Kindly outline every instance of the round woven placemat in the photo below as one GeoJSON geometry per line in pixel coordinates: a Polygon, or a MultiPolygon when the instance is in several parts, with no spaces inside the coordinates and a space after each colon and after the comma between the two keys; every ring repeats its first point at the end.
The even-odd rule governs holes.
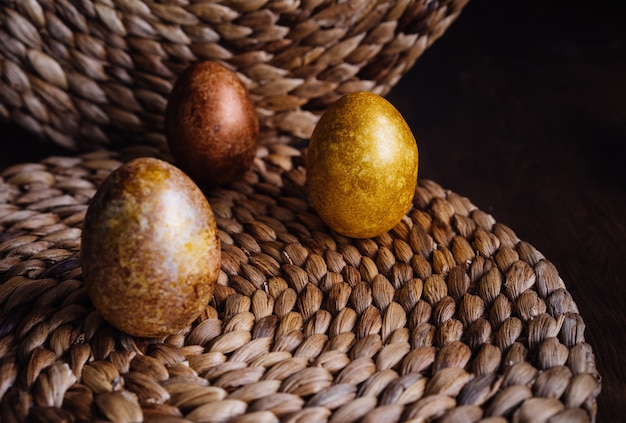
{"type": "Polygon", "coordinates": [[[157,154],[145,146],[116,153],[105,151],[72,157],[58,157],[13,166],[0,173],[0,421],[71,422],[100,421],[129,422],[356,422],[474,422],[478,421],[557,422],[594,422],[600,383],[591,346],[584,341],[584,323],[556,268],[538,250],[464,198],[428,180],[419,180],[413,207],[393,230],[374,239],[356,240],[341,237],[328,229],[309,206],[304,188],[305,174],[303,151],[282,143],[261,146],[253,168],[240,183],[206,192],[218,220],[223,251],[219,285],[203,316],[181,333],[158,339],[137,339],[113,329],[94,311],[82,285],[79,259],[81,223],[88,203],[101,181],[121,162],[135,156],[157,154]]]}

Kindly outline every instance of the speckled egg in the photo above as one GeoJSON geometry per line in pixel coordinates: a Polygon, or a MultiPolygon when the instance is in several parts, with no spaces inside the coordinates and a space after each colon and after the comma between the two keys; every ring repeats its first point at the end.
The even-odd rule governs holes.
{"type": "Polygon", "coordinates": [[[246,88],[236,73],[221,64],[211,61],[192,63],[178,78],[169,96],[165,114],[165,132],[169,149],[178,166],[202,187],[222,185],[239,180],[250,167],[256,154],[256,145],[259,135],[259,121],[255,107],[246,88]]]}
{"type": "Polygon", "coordinates": [[[83,223],[81,245],[81,260],[84,282],[90,299],[103,318],[122,331],[135,336],[154,337],[176,333],[191,323],[205,308],[212,295],[220,267],[220,247],[214,214],[203,193],[189,177],[176,167],[162,160],[151,158],[139,158],[122,165],[108,176],[97,191],[89,206],[83,223]]]}

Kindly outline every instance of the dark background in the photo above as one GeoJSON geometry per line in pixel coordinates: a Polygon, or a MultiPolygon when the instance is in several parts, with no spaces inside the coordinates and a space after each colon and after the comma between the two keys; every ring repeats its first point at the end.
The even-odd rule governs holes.
{"type": "Polygon", "coordinates": [[[587,325],[586,340],[593,345],[597,364],[603,378],[602,392],[599,397],[598,422],[626,421],[626,170],[624,164],[626,149],[626,1],[517,1],[473,0],[443,37],[430,47],[389,96],[407,119],[417,139],[420,150],[420,175],[471,199],[474,204],[514,230],[518,236],[542,252],[557,268],[587,325]]]}
{"type": "MultiPolygon", "coordinates": [[[[411,125],[420,149],[420,177],[432,179],[443,186],[469,198],[478,207],[492,214],[496,220],[511,227],[521,239],[529,242],[555,264],[587,323],[586,339],[593,346],[603,383],[599,401],[598,422],[624,421],[626,414],[626,213],[626,171],[623,164],[626,151],[626,1],[538,1],[472,0],[452,27],[420,59],[389,96],[411,125]]],[[[45,146],[14,126],[0,124],[0,169],[11,163],[33,161],[61,151],[50,145],[45,146]]]]}

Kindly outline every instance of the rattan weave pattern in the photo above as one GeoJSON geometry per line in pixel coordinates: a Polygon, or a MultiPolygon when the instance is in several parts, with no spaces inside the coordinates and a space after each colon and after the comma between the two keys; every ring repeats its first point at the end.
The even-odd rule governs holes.
{"type": "Polygon", "coordinates": [[[163,117],[168,95],[177,75],[191,63],[203,60],[215,60],[238,72],[254,99],[264,135],[274,140],[278,133],[308,138],[320,113],[341,95],[355,91],[371,91],[384,95],[456,18],[468,0],[345,0],[186,0],[166,1],[132,0],[0,0],[0,119],[11,121],[49,140],[69,148],[82,150],[105,146],[112,148],[140,143],[164,146],[163,117]]]}
{"type": "Polygon", "coordinates": [[[591,346],[584,341],[584,321],[557,270],[539,251],[465,198],[428,180],[419,180],[413,207],[393,230],[374,239],[356,240],[341,237],[326,228],[307,203],[303,151],[286,144],[261,145],[253,169],[237,184],[205,192],[218,219],[223,252],[219,284],[205,313],[183,332],[159,339],[136,339],[109,327],[92,307],[82,286],[79,260],[80,226],[89,200],[105,176],[128,157],[157,154],[146,146],[114,153],[105,151],[70,157],[55,157],[11,167],[0,173],[0,419],[4,422],[115,421],[194,422],[435,422],[594,422],[600,383],[591,346]]]}

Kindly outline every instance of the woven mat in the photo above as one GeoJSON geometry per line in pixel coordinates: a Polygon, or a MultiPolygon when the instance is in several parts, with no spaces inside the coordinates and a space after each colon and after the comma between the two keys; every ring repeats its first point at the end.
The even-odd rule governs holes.
{"type": "Polygon", "coordinates": [[[223,251],[219,286],[203,315],[183,332],[159,339],[133,338],[110,327],[92,307],[82,285],[79,262],[80,230],[87,204],[104,177],[125,159],[157,153],[144,147],[114,153],[105,151],[73,157],[51,157],[38,163],[17,164],[1,172],[0,183],[0,421],[70,422],[99,421],[130,422],[397,422],[474,422],[478,421],[559,422],[594,422],[600,385],[592,349],[584,340],[584,323],[556,268],[538,250],[464,198],[428,180],[419,180],[413,207],[392,231],[374,239],[350,240],[329,231],[310,207],[306,199],[304,159],[300,150],[283,144],[261,146],[253,168],[239,184],[206,192],[218,220],[223,251]]]}

